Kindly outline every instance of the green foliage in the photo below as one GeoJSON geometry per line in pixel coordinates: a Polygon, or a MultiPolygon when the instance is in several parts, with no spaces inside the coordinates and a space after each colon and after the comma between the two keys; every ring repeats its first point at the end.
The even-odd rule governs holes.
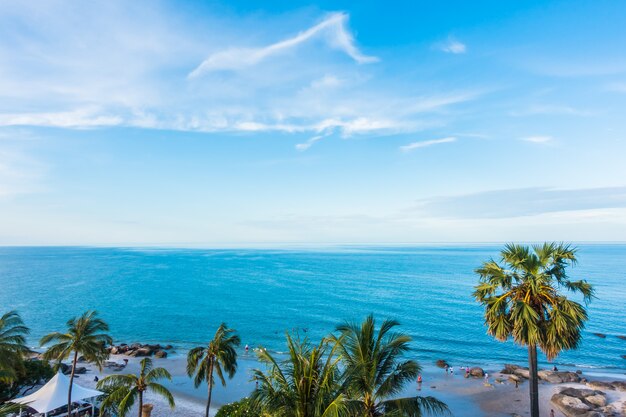
{"type": "Polygon", "coordinates": [[[146,391],[150,391],[166,399],[173,410],[175,406],[175,402],[171,393],[162,385],[156,382],[161,379],[171,380],[171,375],[165,368],[153,368],[153,361],[147,357],[140,361],[141,366],[139,375],[130,374],[122,375],[109,375],[98,382],[97,387],[105,392],[106,396],[102,403],[102,408],[113,412],[120,417],[125,417],[132,408],[138,399],[141,406],[143,395],[146,391]]]}
{"type": "Polygon", "coordinates": [[[19,412],[20,408],[20,406],[15,404],[0,404],[0,417],[8,417],[8,416],[19,412]]]}
{"type": "Polygon", "coordinates": [[[258,386],[253,393],[251,397],[255,404],[270,415],[276,417],[309,417],[346,415],[347,411],[345,396],[342,392],[339,380],[340,376],[338,365],[338,359],[332,346],[325,340],[316,345],[312,345],[307,339],[301,340],[287,335],[288,358],[280,363],[271,354],[264,349],[259,350],[258,357],[260,362],[266,365],[267,371],[255,370],[253,378],[258,382],[258,386]]]}
{"type": "Polygon", "coordinates": [[[578,293],[585,304],[590,303],[594,293],[590,284],[583,280],[573,281],[567,276],[566,268],[576,264],[576,249],[567,244],[545,243],[541,245],[527,246],[509,244],[502,250],[500,263],[493,260],[484,263],[476,272],[480,278],[473,295],[485,307],[485,321],[489,334],[502,341],[512,338],[518,344],[526,346],[538,346],[551,361],[563,350],[574,349],[579,345],[583,328],[587,318],[585,306],[567,298],[566,293],[578,293]]]}
{"type": "Polygon", "coordinates": [[[404,359],[404,355],[410,351],[411,337],[394,329],[400,324],[393,320],[384,320],[378,329],[371,314],[361,324],[353,323],[346,323],[337,327],[341,337],[332,337],[339,350],[344,368],[344,385],[349,406],[353,415],[368,417],[388,416],[409,417],[417,417],[427,414],[436,415],[449,414],[447,405],[433,397],[413,397],[397,398],[406,383],[415,380],[422,369],[416,361],[404,359]]]}
{"type": "Polygon", "coordinates": [[[32,389],[37,385],[48,380],[54,376],[54,372],[51,366],[46,361],[36,360],[25,360],[19,370],[16,371],[16,377],[10,382],[0,382],[0,403],[15,398],[18,394],[24,390],[32,389]]]}
{"type": "Polygon", "coordinates": [[[257,408],[254,404],[250,399],[246,397],[238,401],[223,406],[219,409],[215,415],[215,417],[261,417],[261,415],[257,408]]]}
{"type": "Polygon", "coordinates": [[[68,358],[72,352],[82,355],[87,361],[96,364],[99,368],[109,356],[105,346],[112,344],[112,339],[107,333],[109,330],[108,324],[98,317],[97,311],[89,311],[78,317],[70,319],[67,323],[67,333],[54,332],[43,337],[40,342],[41,347],[53,343],[43,355],[44,359],[60,362],[68,358]]]}
{"type": "Polygon", "coordinates": [[[187,362],[187,375],[193,378],[196,389],[203,381],[207,382],[209,391],[208,396],[205,417],[209,417],[209,412],[211,400],[212,387],[215,382],[214,377],[214,373],[216,373],[224,387],[226,384],[224,373],[230,378],[234,377],[237,367],[237,354],[236,347],[240,345],[240,339],[235,330],[228,328],[226,324],[222,323],[218,328],[213,338],[206,347],[197,347],[188,351],[187,362]]]}
{"type": "Polygon", "coordinates": [[[13,310],[0,317],[0,382],[10,383],[15,378],[22,367],[24,355],[29,352],[26,346],[26,336],[30,331],[24,324],[18,313],[13,310]]]}
{"type": "Polygon", "coordinates": [[[403,355],[409,351],[410,337],[394,329],[399,323],[390,320],[384,321],[378,330],[373,317],[369,315],[362,324],[346,323],[338,327],[339,335],[332,335],[316,345],[287,335],[288,359],[278,362],[267,350],[261,349],[258,354],[260,361],[266,365],[266,370],[254,370],[254,378],[259,384],[251,396],[252,401],[266,414],[273,417],[375,417],[382,416],[405,417],[419,417],[426,414],[436,415],[449,414],[447,406],[433,397],[417,397],[397,398],[406,383],[416,378],[421,368],[415,361],[403,359],[403,355]]]}

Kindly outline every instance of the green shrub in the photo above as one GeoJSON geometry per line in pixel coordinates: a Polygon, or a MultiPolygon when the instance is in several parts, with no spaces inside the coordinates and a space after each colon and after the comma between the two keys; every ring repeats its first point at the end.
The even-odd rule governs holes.
{"type": "Polygon", "coordinates": [[[256,409],[249,398],[243,398],[243,399],[223,406],[219,409],[215,416],[216,417],[261,417],[260,413],[256,409]]]}

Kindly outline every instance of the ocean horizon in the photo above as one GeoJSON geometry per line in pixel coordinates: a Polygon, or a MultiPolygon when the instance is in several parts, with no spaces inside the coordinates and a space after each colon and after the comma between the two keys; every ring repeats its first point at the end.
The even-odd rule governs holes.
{"type": "MultiPolygon", "coordinates": [[[[414,337],[411,355],[427,366],[440,358],[459,365],[491,365],[527,362],[526,350],[510,342],[500,343],[486,334],[481,308],[470,295],[478,279],[474,271],[481,263],[498,255],[502,244],[466,243],[394,245],[310,245],[306,247],[202,249],[198,248],[126,247],[0,247],[0,303],[4,310],[18,310],[31,330],[29,343],[34,346],[43,334],[63,329],[67,320],[89,309],[96,309],[111,326],[111,334],[116,342],[171,343],[180,351],[206,343],[223,320],[240,333],[242,344],[283,352],[286,332],[293,332],[317,342],[344,321],[359,321],[371,312],[377,319],[392,318],[401,322],[401,330],[414,337]]],[[[596,297],[589,306],[589,320],[579,349],[562,353],[553,363],[559,366],[594,368],[619,373],[626,371],[626,361],[622,357],[626,342],[616,337],[626,335],[626,324],[623,311],[626,289],[623,284],[626,256],[626,244],[577,243],[579,264],[569,271],[571,278],[588,280],[596,288],[596,297]]],[[[541,365],[548,365],[541,356],[541,365]]]]}

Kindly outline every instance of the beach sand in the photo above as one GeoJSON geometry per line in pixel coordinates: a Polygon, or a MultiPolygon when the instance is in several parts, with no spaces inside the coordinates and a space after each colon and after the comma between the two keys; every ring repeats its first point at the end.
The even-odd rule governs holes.
{"type": "MultiPolygon", "coordinates": [[[[491,370],[488,387],[483,379],[466,378],[460,373],[452,375],[446,374],[444,370],[432,366],[424,368],[422,387],[418,390],[418,384],[409,384],[401,395],[410,395],[433,396],[446,403],[455,417],[468,417],[529,416],[529,403],[528,382],[521,383],[518,388],[507,380],[507,376],[491,370]],[[502,383],[494,382],[498,379],[503,379],[502,383]]],[[[162,399],[148,394],[144,402],[154,404],[153,417],[183,417],[204,415],[207,388],[204,384],[196,390],[185,372],[186,357],[174,355],[166,359],[154,359],[154,365],[168,369],[172,375],[174,381],[166,384],[176,398],[176,408],[173,412],[162,399]]],[[[223,387],[218,384],[214,389],[211,416],[215,413],[220,406],[248,395],[254,388],[254,382],[250,382],[250,370],[259,365],[253,355],[240,358],[238,374],[223,387]]],[[[541,416],[550,416],[550,410],[554,408],[556,417],[565,416],[549,400],[560,387],[568,386],[586,388],[584,384],[551,384],[540,382],[539,387],[541,416]]],[[[115,373],[105,368],[101,373],[92,366],[81,364],[90,370],[77,380],[78,384],[88,387],[95,387],[94,376],[102,377],[115,373]]],[[[124,358],[129,359],[128,365],[121,373],[138,373],[140,358],[130,358],[119,355],[112,355],[111,360],[122,363],[124,358]]],[[[610,403],[626,402],[626,392],[606,391],[610,403]]],[[[603,378],[591,378],[589,379],[612,381],[618,379],[621,375],[610,375],[603,378]]]]}

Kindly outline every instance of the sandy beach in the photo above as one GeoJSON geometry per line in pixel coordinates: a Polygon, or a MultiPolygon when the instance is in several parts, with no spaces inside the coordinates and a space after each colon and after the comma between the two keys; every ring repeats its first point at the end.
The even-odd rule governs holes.
{"type": "MultiPolygon", "coordinates": [[[[447,404],[455,417],[468,417],[481,416],[488,417],[529,415],[529,406],[528,383],[524,382],[517,387],[496,369],[485,369],[490,375],[488,385],[484,379],[466,378],[458,371],[452,375],[433,365],[424,366],[422,387],[418,389],[418,384],[406,386],[402,395],[434,396],[447,404]]],[[[181,354],[176,354],[166,359],[154,359],[154,364],[169,370],[173,378],[172,382],[166,384],[174,394],[176,401],[176,410],[171,410],[164,401],[149,394],[146,397],[147,403],[152,403],[155,407],[152,415],[156,417],[186,417],[201,415],[205,410],[206,384],[196,390],[185,372],[185,357],[181,354]]],[[[250,382],[250,371],[259,365],[251,354],[239,360],[239,370],[234,378],[227,382],[226,388],[219,385],[214,388],[212,410],[212,416],[221,405],[232,402],[249,394],[254,388],[254,382],[250,382]]],[[[541,416],[550,416],[550,410],[554,408],[556,417],[565,417],[550,401],[552,395],[564,387],[589,388],[584,384],[554,384],[539,382],[541,416]]],[[[88,372],[80,376],[76,383],[88,387],[95,387],[94,375],[102,378],[114,372],[106,368],[101,371],[87,364],[88,372]]],[[[120,355],[112,355],[111,361],[122,363],[124,359],[128,359],[128,365],[121,373],[138,373],[140,358],[130,358],[120,355]]],[[[608,403],[621,410],[626,399],[626,392],[614,391],[606,391],[608,403]]],[[[615,374],[594,376],[592,372],[587,378],[591,380],[606,381],[625,380],[626,375],[615,374]]]]}

